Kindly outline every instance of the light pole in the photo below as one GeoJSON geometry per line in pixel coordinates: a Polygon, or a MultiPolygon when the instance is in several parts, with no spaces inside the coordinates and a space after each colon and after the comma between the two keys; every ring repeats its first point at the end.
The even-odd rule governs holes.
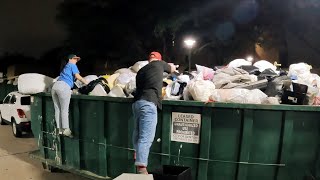
{"type": "Polygon", "coordinates": [[[190,38],[189,38],[185,40],[184,41],[185,46],[189,49],[188,60],[189,64],[189,68],[188,71],[191,72],[191,59],[192,49],[194,45],[196,42],[194,39],[190,38]]]}

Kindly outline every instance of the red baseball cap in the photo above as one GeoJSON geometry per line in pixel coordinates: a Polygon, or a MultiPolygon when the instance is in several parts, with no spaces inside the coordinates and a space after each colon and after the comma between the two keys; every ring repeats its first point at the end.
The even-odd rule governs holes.
{"type": "Polygon", "coordinates": [[[160,53],[158,52],[151,52],[149,56],[149,61],[152,57],[153,59],[162,60],[162,57],[160,53]]]}

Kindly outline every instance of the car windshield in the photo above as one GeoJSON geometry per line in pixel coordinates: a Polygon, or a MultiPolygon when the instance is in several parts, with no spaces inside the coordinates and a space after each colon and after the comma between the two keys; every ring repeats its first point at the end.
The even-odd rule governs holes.
{"type": "Polygon", "coordinates": [[[21,105],[30,105],[31,103],[31,97],[29,96],[24,96],[26,97],[21,97],[21,105]]]}

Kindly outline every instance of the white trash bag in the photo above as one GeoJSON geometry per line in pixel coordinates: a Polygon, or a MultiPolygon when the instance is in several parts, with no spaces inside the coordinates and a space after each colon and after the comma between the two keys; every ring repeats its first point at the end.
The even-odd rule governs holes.
{"type": "Polygon", "coordinates": [[[113,87],[107,96],[112,97],[126,97],[126,96],[122,88],[122,87],[116,85],[116,86],[113,87]]]}
{"type": "Polygon", "coordinates": [[[120,68],[122,69],[117,69],[119,70],[115,71],[115,75],[117,73],[121,74],[126,73],[132,73],[133,71],[131,69],[127,68],[120,68]]]}
{"type": "Polygon", "coordinates": [[[244,59],[236,59],[232,61],[228,64],[229,69],[231,67],[237,68],[241,66],[248,65],[246,66],[251,66],[252,64],[252,62],[250,62],[244,59]]]}
{"type": "Polygon", "coordinates": [[[137,62],[133,65],[131,69],[135,72],[137,73],[140,69],[149,63],[149,61],[139,61],[137,62]]]}
{"type": "Polygon", "coordinates": [[[165,94],[164,99],[167,100],[181,100],[179,99],[183,96],[182,95],[178,95],[176,96],[171,94],[172,92],[173,84],[176,82],[170,82],[172,83],[168,84],[165,90],[165,94]]]}
{"type": "Polygon", "coordinates": [[[263,98],[262,104],[271,105],[279,105],[280,104],[279,99],[278,97],[268,97],[264,99],[263,98]]]}
{"type": "Polygon", "coordinates": [[[108,94],[105,90],[103,86],[99,84],[97,84],[94,88],[89,94],[89,95],[96,96],[107,96],[108,94]]]}
{"type": "Polygon", "coordinates": [[[54,79],[50,77],[41,74],[33,73],[25,73],[27,74],[23,74],[18,77],[18,91],[22,94],[35,94],[43,92],[47,92],[50,87],[52,86],[54,79]]]}
{"type": "Polygon", "coordinates": [[[203,79],[206,80],[212,80],[214,76],[215,71],[211,68],[205,67],[206,66],[197,65],[196,63],[197,73],[200,74],[200,72],[203,76],[203,79]]]}
{"type": "MultiPolygon", "coordinates": [[[[88,83],[89,83],[94,80],[98,79],[98,76],[94,75],[87,75],[89,76],[85,76],[84,78],[87,82],[88,83]]],[[[75,83],[76,87],[80,88],[84,86],[84,84],[79,80],[78,79],[75,83]]]]}
{"type": "Polygon", "coordinates": [[[271,63],[265,60],[261,60],[256,62],[252,65],[254,66],[260,69],[258,70],[261,72],[262,72],[267,69],[272,69],[275,73],[277,68],[276,66],[275,66],[271,63]]]}
{"type": "Polygon", "coordinates": [[[214,90],[215,88],[215,86],[212,81],[207,80],[203,80],[198,78],[197,79],[190,81],[187,87],[194,100],[199,101],[207,102],[208,101],[210,96],[214,90]]]}
{"type": "Polygon", "coordinates": [[[234,88],[236,89],[215,89],[210,97],[210,101],[219,102],[233,103],[250,104],[261,104],[264,99],[267,98],[267,95],[266,95],[261,91],[257,89],[253,90],[241,89],[240,88],[238,89],[234,88]]]}
{"type": "Polygon", "coordinates": [[[291,76],[298,76],[296,77],[306,74],[310,74],[311,72],[309,71],[313,68],[311,66],[305,63],[299,63],[295,64],[292,64],[289,66],[289,70],[288,74],[289,78],[291,76]]]}
{"type": "Polygon", "coordinates": [[[135,79],[136,77],[136,73],[129,72],[131,73],[123,73],[118,76],[114,83],[116,84],[114,85],[117,85],[124,89],[127,83],[131,82],[130,81],[135,79]]]}
{"type": "Polygon", "coordinates": [[[132,94],[136,89],[136,81],[137,80],[133,79],[128,83],[127,83],[124,89],[124,92],[128,95],[132,94]]]}

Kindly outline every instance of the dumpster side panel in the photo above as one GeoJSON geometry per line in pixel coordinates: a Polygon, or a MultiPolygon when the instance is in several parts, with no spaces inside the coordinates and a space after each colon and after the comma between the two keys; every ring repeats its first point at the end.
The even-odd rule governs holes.
{"type": "Polygon", "coordinates": [[[292,117],[294,118],[292,142],[292,147],[291,156],[289,159],[289,163],[288,170],[292,170],[292,174],[296,178],[301,178],[306,175],[311,174],[315,174],[317,171],[319,176],[319,167],[320,166],[316,167],[316,162],[318,159],[320,150],[319,144],[320,146],[319,139],[319,128],[320,126],[319,121],[320,113],[300,112],[290,112],[292,117]]]}
{"type": "MultiPolygon", "coordinates": [[[[228,109],[219,108],[213,109],[212,122],[212,131],[210,147],[210,159],[214,161],[209,162],[208,175],[208,179],[235,179],[236,175],[237,168],[237,164],[233,163],[237,161],[239,152],[241,130],[242,120],[242,116],[243,112],[238,109],[228,109]]],[[[206,131],[207,127],[203,127],[202,131],[206,131]]]]}
{"type": "MultiPolygon", "coordinates": [[[[107,165],[106,164],[106,153],[105,130],[105,120],[104,101],[84,100],[79,100],[78,105],[74,103],[75,107],[74,106],[73,110],[78,110],[79,115],[78,119],[74,117],[70,123],[72,127],[74,133],[75,139],[79,139],[79,143],[80,147],[79,149],[80,159],[80,168],[84,169],[94,173],[100,176],[106,176],[107,165]],[[79,126],[79,129],[78,129],[74,126],[79,126]],[[77,125],[77,120],[79,123],[77,125]]],[[[75,116],[78,113],[74,113],[75,116]]]]}
{"type": "Polygon", "coordinates": [[[108,176],[112,177],[116,177],[120,175],[124,172],[134,172],[134,152],[132,147],[132,143],[133,121],[132,114],[131,103],[114,102],[108,102],[106,106],[105,112],[106,118],[105,120],[106,124],[106,130],[105,135],[107,146],[108,144],[107,151],[107,157],[106,159],[108,163],[108,176]]]}
{"type": "MultiPolygon", "coordinates": [[[[194,105],[190,102],[177,102],[173,104],[164,104],[162,111],[159,111],[156,135],[151,150],[148,169],[152,172],[163,165],[187,166],[192,168],[192,175],[194,180],[226,179],[249,180],[257,179],[268,180],[274,179],[281,180],[302,179],[309,175],[319,177],[320,157],[320,124],[319,120],[320,112],[314,110],[314,107],[310,107],[310,112],[305,106],[299,111],[295,106],[293,111],[290,106],[277,109],[277,106],[267,107],[263,106],[243,105],[232,106],[228,104],[215,107],[207,105],[194,105]],[[173,132],[173,112],[197,114],[201,114],[200,139],[200,144],[172,141],[171,136],[173,132]]],[[[55,125],[54,118],[54,111],[51,97],[41,94],[35,96],[32,106],[32,130],[39,143],[40,152],[46,158],[60,163],[64,166],[93,173],[92,176],[109,177],[115,177],[125,172],[135,172],[132,142],[133,120],[131,106],[131,102],[114,99],[76,96],[72,98],[70,106],[70,125],[74,138],[53,135],[55,125]]]]}
{"type": "Polygon", "coordinates": [[[248,178],[253,180],[258,178],[267,180],[269,179],[273,179],[275,176],[277,168],[279,151],[280,147],[282,123],[282,111],[273,111],[255,110],[254,113],[253,129],[252,136],[252,141],[250,151],[250,156],[249,163],[255,163],[255,165],[248,165],[248,178]]]}

